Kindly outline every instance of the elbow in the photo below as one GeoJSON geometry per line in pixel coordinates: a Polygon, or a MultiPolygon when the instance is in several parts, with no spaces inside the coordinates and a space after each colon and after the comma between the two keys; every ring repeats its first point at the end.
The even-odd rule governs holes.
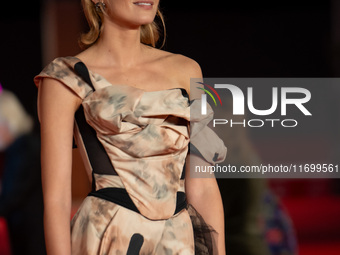
{"type": "Polygon", "coordinates": [[[201,179],[197,179],[196,178],[195,183],[190,183],[194,185],[190,185],[186,186],[186,195],[189,203],[191,203],[191,201],[200,202],[200,201],[204,203],[205,202],[211,200],[215,200],[216,198],[220,197],[220,194],[218,186],[215,178],[203,178],[201,179]]]}
{"type": "Polygon", "coordinates": [[[44,208],[45,212],[49,212],[53,213],[54,211],[58,211],[58,212],[62,211],[69,212],[71,211],[71,202],[72,204],[71,194],[67,194],[67,192],[60,192],[56,194],[45,192],[44,193],[44,208]]]}

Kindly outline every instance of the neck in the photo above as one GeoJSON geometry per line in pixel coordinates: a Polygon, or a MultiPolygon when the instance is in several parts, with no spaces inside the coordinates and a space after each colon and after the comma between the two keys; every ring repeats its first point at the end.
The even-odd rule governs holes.
{"type": "Polygon", "coordinates": [[[140,43],[140,26],[136,27],[130,28],[118,26],[108,20],[103,27],[103,32],[94,47],[96,48],[96,59],[101,63],[106,66],[112,66],[116,67],[127,68],[137,64],[141,60],[141,56],[142,50],[146,47],[140,43]]]}

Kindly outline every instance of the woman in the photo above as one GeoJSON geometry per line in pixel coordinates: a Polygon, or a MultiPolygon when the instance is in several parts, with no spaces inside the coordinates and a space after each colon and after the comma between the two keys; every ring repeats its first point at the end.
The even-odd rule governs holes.
{"type": "MultiPolygon", "coordinates": [[[[90,32],[82,37],[82,43],[88,48],[75,57],[58,58],[45,68],[34,80],[39,87],[38,108],[41,125],[42,151],[42,177],[45,209],[44,216],[46,244],[48,254],[192,254],[212,254],[205,226],[199,213],[216,234],[212,243],[216,244],[215,254],[225,254],[223,211],[220,194],[215,179],[194,179],[188,177],[189,171],[183,171],[188,150],[188,125],[190,113],[188,95],[191,77],[202,77],[200,67],[191,59],[154,48],[158,35],[153,21],[158,10],[158,0],[108,0],[104,2],[96,0],[83,0],[84,11],[91,28],[90,32]],[[70,224],[69,220],[71,201],[71,156],[73,131],[93,185],[92,191],[84,201],[70,224]],[[193,227],[202,231],[193,233],[193,227]]],[[[197,156],[190,156],[191,160],[200,165],[209,164],[207,159],[197,156]]],[[[214,162],[224,160],[226,149],[221,144],[217,152],[220,157],[214,162]]],[[[198,121],[196,130],[204,131],[208,128],[198,121]]],[[[198,149],[200,155],[211,155],[203,150],[198,149]]],[[[221,143],[216,136],[211,139],[221,143]]],[[[190,99],[195,98],[192,92],[190,99]]]]}

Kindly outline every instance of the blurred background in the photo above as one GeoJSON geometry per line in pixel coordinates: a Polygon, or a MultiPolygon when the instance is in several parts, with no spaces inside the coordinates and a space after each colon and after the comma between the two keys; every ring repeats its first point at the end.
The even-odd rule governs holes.
{"type": "MultiPolygon", "coordinates": [[[[164,50],[185,55],[197,61],[201,66],[204,77],[340,77],[340,0],[295,1],[291,0],[263,1],[168,1],[162,0],[161,5],[165,18],[167,34],[164,50]]],[[[323,254],[327,255],[340,254],[340,183],[338,179],[298,179],[250,181],[218,179],[226,211],[226,237],[228,254],[292,254],[296,251],[302,255],[323,254]],[[277,210],[283,212],[287,228],[268,228],[268,218],[273,218],[277,210]],[[233,219],[241,215],[245,217],[239,218],[243,223],[241,232],[233,219]],[[247,244],[248,250],[239,248],[252,238],[254,242],[247,244]],[[263,195],[269,190],[274,198],[268,203],[268,196],[263,195]],[[248,195],[256,193],[260,194],[255,199],[248,195]],[[261,216],[250,216],[252,210],[261,216]],[[244,224],[244,219],[255,222],[244,224]],[[290,246],[288,250],[284,251],[283,245],[290,246]],[[269,209],[268,204],[276,204],[269,209]]],[[[33,78],[47,64],[58,56],[71,56],[79,53],[78,39],[81,32],[86,31],[87,26],[79,0],[32,0],[21,2],[15,5],[9,1],[2,3],[0,11],[0,82],[4,88],[15,93],[26,110],[33,117],[35,124],[34,132],[38,133],[39,129],[36,111],[37,90],[34,85],[33,78]]],[[[72,189],[75,213],[81,201],[91,189],[76,149],[74,153],[73,185],[72,189]]],[[[272,139],[250,140],[251,150],[262,161],[270,156],[272,139]]],[[[0,221],[0,254],[10,254],[6,222],[2,217],[0,221]]],[[[295,136],[291,140],[281,141],[282,149],[281,154],[289,153],[289,146],[294,147],[295,136]]],[[[0,180],[6,163],[5,153],[0,153],[0,180]]],[[[318,142],[324,142],[314,134],[305,141],[317,146],[318,142]]],[[[338,144],[339,136],[335,136],[330,147],[338,144]]],[[[340,148],[338,154],[332,156],[339,158],[340,148]]]]}

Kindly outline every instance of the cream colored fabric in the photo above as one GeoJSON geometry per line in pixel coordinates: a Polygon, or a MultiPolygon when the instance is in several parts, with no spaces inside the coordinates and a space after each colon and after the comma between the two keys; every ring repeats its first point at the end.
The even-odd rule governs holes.
{"type": "MultiPolygon", "coordinates": [[[[136,228],[146,228],[145,235],[155,242],[159,239],[160,245],[145,246],[146,251],[150,248],[154,252],[161,247],[172,247],[173,254],[193,254],[193,243],[192,228],[187,210],[183,210],[173,217],[176,206],[176,192],[184,190],[184,181],[180,180],[188,150],[189,138],[190,107],[188,98],[183,96],[181,88],[149,92],[130,86],[109,83],[105,78],[89,70],[91,80],[95,88],[94,92],[74,70],[74,65],[81,61],[74,57],[56,59],[43,70],[35,79],[35,84],[39,86],[41,79],[47,77],[58,80],[70,89],[81,98],[86,120],[95,130],[98,138],[110,159],[118,176],[102,175],[95,174],[97,188],[112,187],[124,187],[141,214],[136,213],[113,203],[94,197],[87,197],[73,220],[72,227],[72,244],[74,248],[74,254],[120,254],[110,252],[111,243],[115,240],[117,247],[127,245],[129,233],[136,228]],[[174,241],[167,235],[173,235],[174,241]],[[99,246],[101,253],[96,253],[99,246]]],[[[218,137],[206,125],[208,120],[194,119],[191,123],[194,136],[193,142],[207,161],[213,163],[211,155],[220,154],[219,161],[224,160],[226,148],[218,137]],[[209,135],[208,139],[203,137],[209,135]]],[[[142,254],[168,254],[164,252],[147,253],[142,254]]],[[[125,254],[126,250],[122,249],[121,254],[125,254]]],[[[195,100],[193,106],[200,103],[195,100]]],[[[83,159],[88,164],[88,158],[83,159]]],[[[207,118],[212,117],[211,112],[207,118]]]]}

